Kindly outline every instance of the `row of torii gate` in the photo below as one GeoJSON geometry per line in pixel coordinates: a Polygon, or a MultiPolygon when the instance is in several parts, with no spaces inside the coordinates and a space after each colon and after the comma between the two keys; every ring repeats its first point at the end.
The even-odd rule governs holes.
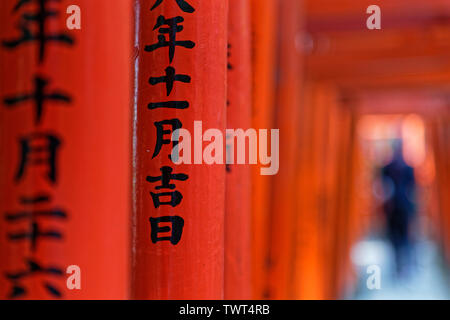
{"type": "Polygon", "coordinates": [[[436,189],[433,217],[437,238],[450,256],[448,185],[448,128],[447,88],[450,78],[448,20],[434,18],[432,9],[447,8],[440,0],[426,10],[416,1],[398,1],[395,6],[382,0],[383,19],[382,30],[367,30],[365,23],[368,1],[328,1],[272,0],[186,1],[117,0],[112,7],[109,0],[76,0],[82,15],[81,29],[65,30],[64,10],[72,1],[50,4],[43,9],[38,1],[20,4],[15,0],[7,0],[0,3],[0,39],[11,40],[0,48],[0,246],[0,298],[35,299],[337,299],[354,279],[349,258],[350,247],[366,233],[367,220],[361,213],[370,209],[371,197],[361,197],[361,157],[356,130],[361,115],[376,113],[419,113],[426,121],[437,174],[431,187],[436,189]],[[260,166],[190,165],[173,166],[167,141],[158,140],[167,130],[181,127],[191,129],[195,119],[210,128],[276,128],[280,130],[279,171],[275,176],[260,176],[260,166]],[[66,286],[67,268],[76,264],[81,272],[81,288],[66,286]],[[423,13],[415,22],[396,19],[403,8],[414,8],[423,13]],[[26,20],[22,14],[39,10],[62,11],[57,15],[26,20]],[[43,109],[39,122],[34,116],[37,108],[43,109]],[[392,103],[399,91],[403,98],[392,103]],[[30,140],[36,133],[40,140],[30,140]]]}

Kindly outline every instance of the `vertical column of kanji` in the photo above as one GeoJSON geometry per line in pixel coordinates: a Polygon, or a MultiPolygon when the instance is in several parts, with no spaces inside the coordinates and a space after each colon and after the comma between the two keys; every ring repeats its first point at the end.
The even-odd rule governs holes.
{"type": "Polygon", "coordinates": [[[225,194],[225,164],[203,164],[202,153],[202,128],[215,128],[225,134],[226,118],[227,29],[228,1],[178,0],[138,0],[136,4],[136,53],[134,141],[134,209],[132,294],[135,299],[223,299],[224,285],[224,216],[225,194]],[[178,129],[185,129],[193,135],[192,141],[194,146],[191,154],[189,137],[183,136],[182,164],[175,164],[181,157],[171,158],[172,149],[179,144],[171,141],[172,133],[178,129]]]}
{"type": "Polygon", "coordinates": [[[61,174],[59,162],[63,146],[64,132],[54,124],[55,114],[66,117],[61,111],[73,107],[74,93],[62,84],[60,75],[49,68],[48,61],[55,56],[57,50],[62,49],[59,53],[65,56],[75,45],[74,37],[68,33],[63,24],[58,25],[55,17],[60,11],[60,5],[50,6],[46,0],[25,1],[12,0],[2,2],[0,9],[1,19],[1,91],[0,95],[1,103],[1,152],[1,220],[1,269],[0,292],[2,298],[23,299],[61,298],[64,292],[64,237],[67,231],[69,214],[66,199],[59,197],[61,190],[61,174]]]}
{"type": "MultiPolygon", "coordinates": [[[[253,106],[252,115],[252,123],[254,129],[266,129],[273,128],[273,124],[275,88],[275,54],[277,45],[276,38],[278,11],[275,0],[251,0],[252,52],[252,70],[253,90],[252,99],[253,106]]],[[[261,175],[261,164],[252,167],[252,268],[253,298],[258,299],[267,298],[267,294],[268,238],[269,227],[268,220],[270,209],[270,188],[272,177],[261,175]]]]}
{"type": "Polygon", "coordinates": [[[279,0],[280,16],[279,30],[278,75],[276,105],[276,128],[280,129],[279,164],[279,173],[273,177],[273,196],[270,229],[269,259],[270,263],[269,276],[269,288],[270,298],[277,299],[288,299],[293,297],[293,284],[296,212],[297,184],[295,173],[297,169],[298,135],[300,100],[300,91],[302,87],[301,74],[301,54],[298,40],[300,35],[301,27],[300,22],[301,8],[299,0],[279,0]]]}
{"type": "Polygon", "coordinates": [[[239,129],[247,130],[252,127],[251,118],[251,54],[250,5],[249,0],[230,0],[228,47],[228,90],[227,113],[227,128],[231,130],[227,134],[227,154],[229,161],[227,161],[225,232],[225,299],[251,299],[251,167],[247,164],[243,164],[241,160],[237,159],[238,149],[242,153],[244,146],[237,137],[239,129]]]}
{"type": "Polygon", "coordinates": [[[131,8],[127,0],[116,1],[112,7],[109,0],[52,1],[48,0],[5,0],[0,3],[0,137],[0,296],[16,299],[83,298],[125,298],[127,285],[128,235],[126,225],[128,221],[129,165],[129,73],[129,42],[131,34],[130,20],[131,8]],[[112,29],[117,21],[121,22],[120,29],[112,29]],[[78,26],[78,18],[81,18],[81,30],[75,30],[78,26]]]}

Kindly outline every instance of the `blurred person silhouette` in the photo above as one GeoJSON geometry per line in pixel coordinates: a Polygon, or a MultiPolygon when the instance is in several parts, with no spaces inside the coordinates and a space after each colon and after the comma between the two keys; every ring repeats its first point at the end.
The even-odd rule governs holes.
{"type": "Polygon", "coordinates": [[[383,167],[381,173],[386,200],[383,205],[384,212],[386,220],[386,226],[387,236],[394,250],[397,275],[400,277],[407,276],[412,259],[413,243],[410,234],[410,229],[415,217],[416,206],[415,205],[415,188],[416,186],[414,174],[414,169],[407,164],[404,160],[402,150],[402,140],[393,140],[393,157],[390,163],[383,167]]]}

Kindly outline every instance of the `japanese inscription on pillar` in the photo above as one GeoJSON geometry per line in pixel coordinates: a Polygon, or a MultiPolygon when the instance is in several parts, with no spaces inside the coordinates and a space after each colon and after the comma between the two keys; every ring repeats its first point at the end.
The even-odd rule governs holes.
{"type": "MultiPolygon", "coordinates": [[[[167,99],[162,101],[148,101],[148,107],[149,111],[162,108],[183,110],[189,112],[190,103],[186,100],[170,99],[177,86],[185,86],[190,84],[192,80],[190,74],[185,74],[180,70],[176,70],[172,64],[176,55],[186,55],[195,49],[196,44],[190,39],[183,37],[185,19],[183,15],[195,13],[195,9],[185,0],[157,0],[150,9],[152,16],[157,16],[153,29],[156,35],[157,42],[145,45],[144,52],[167,55],[169,63],[166,68],[159,70],[154,70],[157,74],[150,75],[148,85],[162,89],[167,99]],[[179,8],[180,14],[175,16],[155,15],[163,1],[167,2],[171,1],[179,8]]],[[[162,166],[159,172],[150,173],[145,179],[151,186],[152,190],[149,195],[149,201],[152,201],[155,211],[163,206],[173,207],[173,215],[157,215],[149,217],[150,227],[150,238],[153,244],[163,241],[167,241],[176,246],[182,240],[184,224],[184,218],[176,214],[176,209],[183,204],[183,194],[177,190],[177,184],[185,182],[189,179],[188,175],[182,172],[178,172],[171,166],[162,166]]],[[[152,159],[159,157],[163,146],[171,149],[176,146],[178,142],[171,142],[172,133],[183,126],[182,121],[178,118],[167,118],[155,120],[156,140],[152,159]]]]}
{"type": "MultiPolygon", "coordinates": [[[[24,126],[28,129],[17,136],[8,136],[7,139],[12,139],[17,142],[18,158],[15,171],[9,173],[11,183],[19,192],[16,205],[1,213],[8,229],[7,233],[0,236],[6,237],[9,246],[21,246],[24,256],[19,259],[23,262],[0,276],[6,277],[10,286],[8,296],[1,298],[18,299],[28,298],[34,294],[35,286],[28,286],[29,280],[37,276],[40,288],[46,293],[48,298],[63,298],[64,274],[63,261],[50,260],[45,250],[40,251],[41,247],[49,243],[61,243],[64,239],[64,222],[68,219],[69,214],[63,203],[58,202],[58,185],[60,181],[59,170],[62,165],[60,159],[65,147],[64,142],[64,132],[57,132],[52,129],[53,125],[47,116],[56,108],[65,108],[70,107],[74,98],[69,89],[59,87],[57,75],[49,72],[45,65],[55,54],[52,47],[59,46],[69,50],[75,45],[74,38],[64,30],[62,25],[60,31],[54,22],[61,10],[59,1],[43,0],[17,0],[14,6],[10,8],[10,14],[17,23],[16,33],[0,40],[0,49],[20,56],[28,53],[29,48],[36,48],[36,59],[31,70],[24,71],[33,75],[28,79],[19,77],[20,86],[28,89],[10,93],[0,98],[6,120],[17,121],[17,117],[31,125],[24,126]],[[23,118],[24,114],[30,119],[23,118]]],[[[17,65],[8,66],[13,72],[21,67],[19,56],[17,65]]]]}

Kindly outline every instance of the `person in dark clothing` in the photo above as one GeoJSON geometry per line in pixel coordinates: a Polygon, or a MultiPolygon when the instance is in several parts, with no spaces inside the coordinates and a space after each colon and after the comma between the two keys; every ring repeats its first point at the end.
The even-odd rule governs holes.
{"type": "Polygon", "coordinates": [[[412,243],[410,235],[410,228],[415,216],[415,186],[416,186],[413,168],[406,164],[403,157],[402,150],[402,141],[395,141],[393,159],[389,164],[382,168],[382,178],[385,191],[387,195],[387,199],[384,204],[384,211],[386,218],[386,225],[387,235],[394,249],[397,269],[397,274],[401,276],[406,270],[411,261],[412,243]]]}

